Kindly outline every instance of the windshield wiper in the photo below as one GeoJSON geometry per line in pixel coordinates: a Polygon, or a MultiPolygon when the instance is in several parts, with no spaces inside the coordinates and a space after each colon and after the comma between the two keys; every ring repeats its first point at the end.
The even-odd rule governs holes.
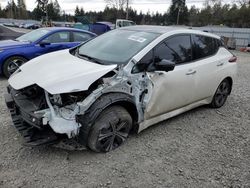
{"type": "Polygon", "coordinates": [[[84,54],[79,54],[78,52],[78,56],[80,57],[88,60],[98,64],[103,64],[101,60],[94,58],[84,54]]]}

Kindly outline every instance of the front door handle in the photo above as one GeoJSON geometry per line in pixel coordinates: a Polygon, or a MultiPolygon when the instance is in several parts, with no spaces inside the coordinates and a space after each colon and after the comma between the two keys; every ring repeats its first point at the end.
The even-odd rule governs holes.
{"type": "Polygon", "coordinates": [[[187,75],[192,75],[196,73],[196,70],[190,70],[190,71],[185,74],[187,75]]]}
{"type": "Polygon", "coordinates": [[[219,67],[225,65],[223,64],[225,63],[221,62],[216,65],[219,67]]]}

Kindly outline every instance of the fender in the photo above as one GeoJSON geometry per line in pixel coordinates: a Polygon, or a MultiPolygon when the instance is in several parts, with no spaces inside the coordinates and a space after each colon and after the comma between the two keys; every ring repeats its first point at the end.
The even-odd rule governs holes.
{"type": "Polygon", "coordinates": [[[84,115],[77,115],[76,117],[76,121],[82,125],[79,134],[78,138],[81,144],[85,146],[87,145],[88,138],[89,132],[93,123],[102,111],[110,106],[115,105],[120,105],[124,107],[130,114],[134,120],[136,125],[138,117],[138,112],[136,108],[135,101],[134,97],[130,95],[123,93],[104,93],[106,94],[101,95],[90,107],[86,112],[84,115]]]}

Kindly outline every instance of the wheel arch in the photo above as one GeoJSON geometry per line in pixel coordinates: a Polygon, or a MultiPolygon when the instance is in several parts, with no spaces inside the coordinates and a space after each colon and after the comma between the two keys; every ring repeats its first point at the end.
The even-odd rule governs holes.
{"type": "Polygon", "coordinates": [[[1,66],[1,70],[3,70],[3,67],[6,60],[12,57],[16,57],[15,56],[24,58],[28,61],[29,61],[29,57],[28,59],[25,55],[21,54],[11,54],[7,56],[6,56],[2,59],[2,63],[3,62],[1,66]]]}
{"type": "Polygon", "coordinates": [[[98,98],[96,100],[85,113],[84,115],[79,115],[76,117],[76,121],[82,125],[82,126],[79,133],[79,139],[80,143],[86,146],[87,146],[87,144],[89,133],[91,129],[93,122],[97,119],[101,112],[110,107],[118,105],[124,107],[132,117],[133,123],[132,131],[136,131],[137,127],[138,117],[138,113],[135,102],[134,101],[133,96],[130,95],[125,93],[119,92],[120,93],[115,93],[109,92],[111,93],[106,93],[102,95],[98,98]]]}
{"type": "Polygon", "coordinates": [[[230,84],[230,90],[229,94],[231,94],[233,84],[233,80],[232,77],[229,76],[225,78],[221,81],[226,80],[228,80],[230,84]]]}

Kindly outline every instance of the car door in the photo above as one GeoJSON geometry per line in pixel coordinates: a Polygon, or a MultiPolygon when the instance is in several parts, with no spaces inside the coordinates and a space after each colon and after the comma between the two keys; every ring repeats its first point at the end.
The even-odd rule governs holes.
{"type": "Polygon", "coordinates": [[[211,37],[194,34],[192,35],[193,51],[193,55],[195,63],[196,75],[196,86],[195,100],[198,101],[205,99],[214,95],[214,90],[218,87],[220,80],[220,71],[223,67],[223,57],[220,56],[218,52],[219,50],[219,43],[216,39],[211,37]]]}
{"type": "Polygon", "coordinates": [[[71,48],[72,46],[71,40],[70,33],[69,31],[59,31],[50,35],[40,42],[40,47],[44,49],[42,52],[43,53],[47,53],[60,50],[71,48]]]}
{"type": "Polygon", "coordinates": [[[190,63],[192,60],[191,35],[187,34],[177,35],[167,39],[156,47],[153,51],[153,63],[159,62],[164,59],[172,61],[176,63],[176,66],[174,70],[170,72],[156,71],[158,70],[148,72],[149,77],[152,82],[153,88],[151,96],[145,110],[145,119],[149,119],[154,117],[160,115],[164,114],[182,107],[188,105],[193,102],[193,97],[195,85],[195,74],[196,72],[193,68],[193,63],[190,63]]]}

